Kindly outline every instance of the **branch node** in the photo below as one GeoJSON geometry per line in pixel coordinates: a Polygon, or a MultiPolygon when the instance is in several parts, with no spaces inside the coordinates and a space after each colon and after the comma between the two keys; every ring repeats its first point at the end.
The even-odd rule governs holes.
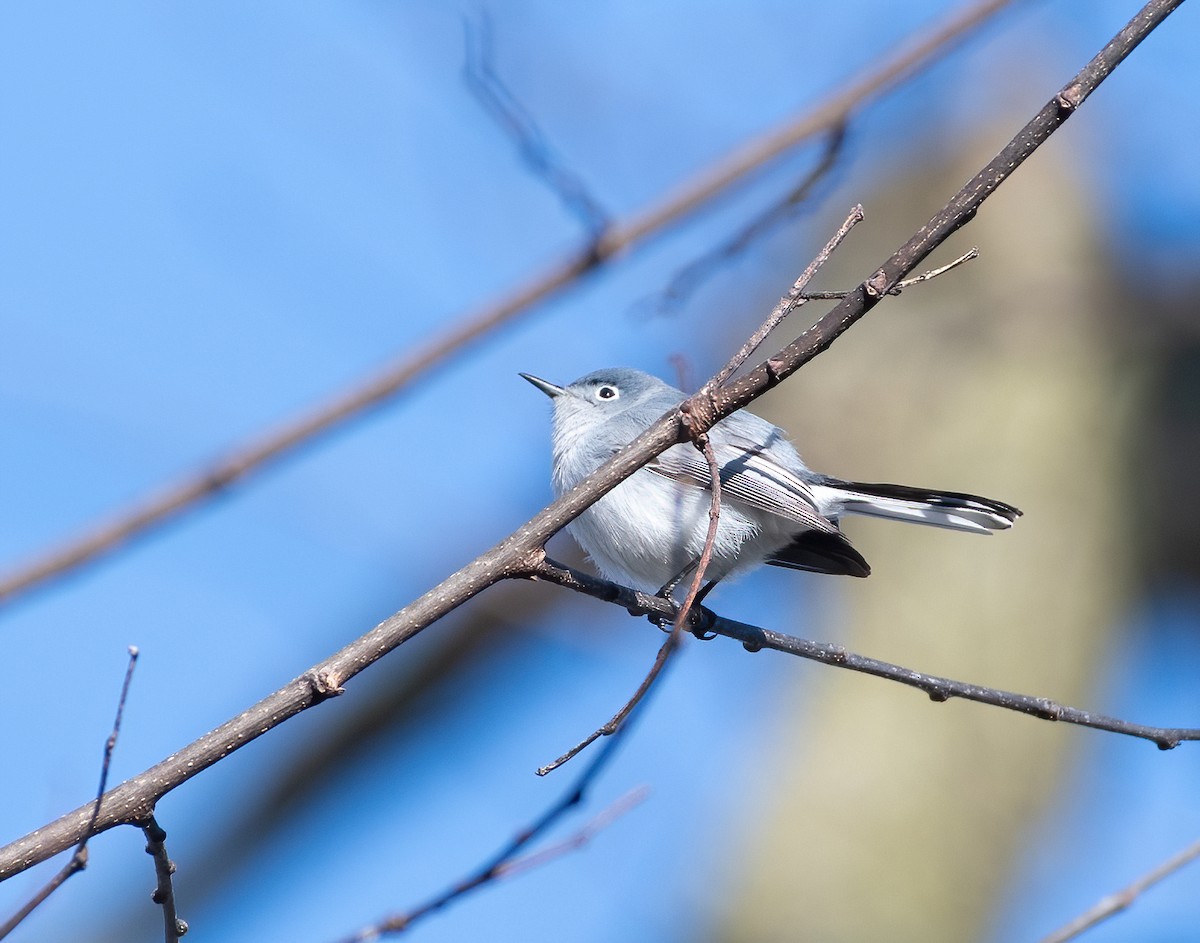
{"type": "Polygon", "coordinates": [[[529,551],[524,558],[515,564],[510,575],[515,578],[521,578],[536,581],[544,578],[547,555],[544,546],[538,546],[529,551]]]}
{"type": "Polygon", "coordinates": [[[875,272],[870,278],[863,283],[864,290],[869,297],[874,298],[881,298],[888,292],[888,275],[881,269],[875,272]]]}
{"type": "Polygon", "coordinates": [[[322,700],[343,694],[345,689],[341,686],[340,679],[329,669],[316,670],[311,668],[304,676],[315,696],[322,700]]]}
{"type": "Polygon", "coordinates": [[[1039,700],[1038,705],[1040,709],[1040,715],[1043,719],[1056,722],[1062,719],[1063,715],[1063,706],[1054,701],[1045,698],[1039,700]]]}
{"type": "Polygon", "coordinates": [[[713,392],[708,384],[680,405],[680,417],[688,436],[702,450],[705,432],[717,422],[718,408],[713,392]]]}
{"type": "Polygon", "coordinates": [[[1068,86],[1059,92],[1055,99],[1056,103],[1061,110],[1068,113],[1072,112],[1082,103],[1084,96],[1083,90],[1080,84],[1076,82],[1068,86]]]}

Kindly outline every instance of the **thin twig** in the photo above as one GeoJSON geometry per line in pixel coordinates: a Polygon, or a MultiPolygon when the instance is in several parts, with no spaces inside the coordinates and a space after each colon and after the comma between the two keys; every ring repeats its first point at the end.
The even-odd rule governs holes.
{"type": "Polygon", "coordinates": [[[650,300],[659,314],[676,309],[689,299],[703,282],[724,263],[728,263],[743,253],[760,238],[795,215],[823,179],[833,170],[841,156],[846,138],[847,126],[841,122],[826,135],[825,145],[818,161],[792,190],[765,210],[731,238],[715,248],[694,259],[672,276],[667,285],[650,300]]]}
{"type": "Polygon", "coordinates": [[[111,731],[106,741],[95,800],[91,805],[91,816],[71,857],[61,870],[24,905],[0,927],[0,941],[6,937],[52,894],[73,875],[85,869],[88,861],[87,843],[94,832],[107,786],[107,782],[113,753],[116,745],[125,706],[139,652],[135,645],[128,648],[128,662],[111,731]]]}
{"type": "MultiPolygon", "coordinates": [[[[887,291],[888,295],[899,295],[905,289],[923,283],[939,276],[969,261],[976,259],[979,255],[978,247],[973,247],[965,253],[947,264],[901,281],[887,291]]],[[[802,297],[806,300],[839,300],[844,299],[852,292],[848,291],[828,291],[824,292],[807,292],[802,297]]]]}
{"type": "Polygon", "coordinates": [[[1040,943],[1063,943],[1076,938],[1086,931],[1126,909],[1146,890],[1200,857],[1200,841],[1197,841],[1124,888],[1102,899],[1087,911],[1043,939],[1040,943]]]}
{"type": "MultiPolygon", "coordinates": [[[[670,446],[687,438],[678,411],[671,411],[583,481],[505,539],[364,635],[234,718],[107,793],[92,832],[139,821],[162,796],[291,717],[339,693],[346,681],[491,585],[503,579],[541,577],[547,540],[611,489],[670,446]]],[[[1054,132],[1124,59],[1183,0],[1153,0],[1026,125],[1010,143],[867,281],[771,360],[717,391],[712,413],[703,413],[703,422],[715,422],[741,408],[825,350],[952,233],[968,222],[987,198],[1054,132]]],[[[91,802],[0,848],[0,881],[73,846],[89,829],[93,808],[91,802]]],[[[1172,745],[1184,736],[1162,735],[1148,738],[1172,745]]],[[[602,598],[612,598],[617,591],[605,583],[602,598]]],[[[657,611],[649,597],[644,612],[657,611]]],[[[1051,710],[1050,719],[1067,719],[1051,710]]],[[[750,644],[761,644],[752,633],[750,644]]]]}
{"type": "MultiPolygon", "coordinates": [[[[919,689],[937,703],[959,698],[1030,715],[1042,720],[1062,722],[1148,740],[1164,750],[1175,748],[1185,741],[1200,741],[1200,728],[1184,728],[1149,726],[1067,706],[1050,699],[1011,692],[925,673],[851,652],[839,645],[808,640],[719,616],[706,608],[690,614],[688,630],[722,636],[739,641],[750,651],[769,649],[816,661],[826,665],[864,673],[919,689]]],[[[661,599],[610,582],[545,558],[532,576],[648,616],[653,621],[673,615],[675,611],[661,599]]]]}
{"type": "Polygon", "coordinates": [[[579,830],[565,839],[544,849],[510,860],[497,870],[497,877],[511,877],[543,865],[567,854],[581,849],[598,834],[632,809],[646,801],[650,792],[648,787],[640,786],[632,789],[590,820],[579,830]]]}
{"type": "Polygon", "coordinates": [[[170,860],[165,843],[167,835],[152,814],[141,826],[147,841],[145,850],[154,860],[156,876],[156,887],[152,895],[152,900],[162,907],[164,926],[164,936],[166,943],[177,943],[189,930],[187,922],[179,918],[176,907],[173,878],[176,868],[174,862],[170,860]]]}
{"type": "Polygon", "coordinates": [[[678,648],[691,611],[711,560],[719,522],[721,495],[720,471],[708,436],[701,434],[696,441],[696,446],[704,454],[709,466],[711,478],[711,498],[705,542],[693,573],[684,602],[678,607],[667,639],[661,647],[650,669],[637,689],[625,704],[609,721],[555,760],[537,770],[537,775],[544,776],[563,765],[602,736],[610,736],[618,730],[656,682],[674,651],[678,648]]]}
{"type": "Polygon", "coordinates": [[[493,118],[516,143],[522,160],[558,197],[567,210],[578,219],[594,244],[610,225],[610,216],[591,194],[580,176],[573,171],[556,155],[532,116],[496,74],[492,61],[492,31],[490,18],[484,10],[476,20],[469,17],[464,20],[466,55],[464,73],[467,86],[493,118]]]}
{"type": "Polygon", "coordinates": [[[443,361],[544,301],[577,284],[581,277],[693,214],[794,147],[845,122],[848,116],[949,52],[1013,0],[984,0],[968,5],[913,43],[905,44],[880,65],[865,72],[813,108],[741,148],[684,184],[681,188],[627,221],[609,226],[602,238],[548,267],[505,296],[466,316],[447,332],[382,371],[274,430],[267,431],[208,467],[169,486],[0,576],[0,604],[84,566],[144,535],[323,436],[380,406],[443,361]]]}
{"type": "Polygon", "coordinates": [[[545,776],[568,762],[597,740],[615,734],[621,730],[625,722],[650,690],[662,672],[670,656],[678,644],[679,636],[673,628],[667,639],[661,646],[651,667],[636,690],[619,710],[609,720],[573,746],[554,760],[540,767],[535,771],[538,776],[545,776]]]}
{"type": "Polygon", "coordinates": [[[559,800],[531,825],[517,834],[500,852],[478,870],[415,908],[383,919],[344,939],[341,943],[362,943],[405,932],[421,919],[441,910],[454,901],[490,883],[528,870],[582,847],[600,830],[645,799],[646,790],[636,790],[627,794],[587,824],[575,835],[540,852],[520,858],[520,853],[586,797],[586,792],[602,767],[608,762],[620,740],[621,732],[630,729],[626,724],[596,753],[592,762],[559,800]]]}
{"type": "Polygon", "coordinates": [[[862,205],[855,205],[842,224],[818,254],[809,264],[789,290],[780,300],[767,318],[743,345],[712,379],[707,386],[711,389],[721,388],[758,348],[775,328],[794,310],[805,303],[804,289],[856,224],[862,221],[864,217],[862,205]]]}

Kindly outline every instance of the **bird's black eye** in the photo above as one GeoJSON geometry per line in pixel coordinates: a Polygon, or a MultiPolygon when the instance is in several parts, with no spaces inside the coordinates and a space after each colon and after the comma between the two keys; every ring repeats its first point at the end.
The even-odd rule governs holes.
{"type": "Polygon", "coordinates": [[[616,387],[606,385],[598,388],[596,394],[599,399],[608,400],[618,398],[619,392],[616,387]]]}

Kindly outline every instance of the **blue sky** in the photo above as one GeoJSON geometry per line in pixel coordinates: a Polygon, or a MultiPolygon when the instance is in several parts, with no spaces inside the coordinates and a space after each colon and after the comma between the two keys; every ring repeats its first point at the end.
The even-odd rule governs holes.
{"type": "MultiPolygon", "coordinates": [[[[0,564],[4,569],[344,389],[581,244],[579,226],[522,164],[461,82],[465,5],[433,3],[14,5],[0,8],[0,326],[0,564]]],[[[669,374],[669,356],[684,348],[700,376],[728,353],[687,339],[718,334],[714,317],[689,323],[638,316],[636,304],[786,184],[800,156],[716,209],[465,352],[379,411],[123,554],[0,612],[9,676],[0,690],[1,748],[22,775],[0,779],[0,839],[14,838],[90,798],[129,643],[143,650],[114,767],[116,781],[139,772],[304,670],[500,539],[549,501],[546,405],[514,374],[521,369],[562,381],[611,362],[669,374]]],[[[293,829],[228,878],[221,905],[195,914],[187,905],[187,867],[256,785],[351,708],[346,697],[298,719],[172,794],[159,807],[180,872],[180,897],[200,939],[330,939],[441,887],[499,846],[560,787],[529,774],[616,709],[660,644],[656,634],[592,603],[565,600],[494,649],[493,662],[447,688],[411,737],[329,773],[333,787],[297,814],[293,829]]],[[[821,8],[767,1],[740,5],[520,2],[492,7],[496,66],[566,160],[618,218],[637,210],[746,139],[796,113],[953,4],[852,2],[821,8]]],[[[752,723],[802,668],[713,644],[691,646],[599,787],[593,810],[645,781],[654,795],[581,854],[482,894],[420,930],[424,939],[528,939],[529,921],[570,921],[573,939],[690,939],[714,914],[705,879],[717,880],[738,829],[755,756],[771,747],[770,724],[752,723]],[[703,853],[684,838],[704,821],[703,853]]],[[[1051,146],[1071,149],[1120,266],[1159,283],[1200,259],[1199,131],[1194,120],[1196,10],[1185,6],[1103,88],[1051,146]]],[[[921,153],[914,132],[928,126],[947,149],[992,114],[1030,114],[1135,11],[1133,3],[1019,4],[980,38],[862,118],[830,199],[835,213],[888,173],[887,161],[921,153]]],[[[63,939],[145,897],[152,874],[132,831],[96,840],[90,867],[23,930],[25,940],[63,939]]],[[[776,624],[795,604],[779,573],[734,585],[721,601],[744,620],[776,624]]],[[[763,251],[732,266],[709,291],[719,299],[736,297],[739,280],[788,284],[796,273],[763,251]]],[[[6,908],[42,879],[27,875],[0,887],[6,908]]],[[[1051,900],[1020,909],[1043,930],[1059,914],[1051,900]]],[[[1117,869],[1082,883],[1080,902],[1111,889],[1117,869]]],[[[1196,882],[1182,876],[1158,900],[1196,899],[1196,882]]],[[[433,657],[436,638],[392,658],[433,657]]],[[[1138,680],[1113,677],[1113,689],[1137,698],[1138,680]]]]}

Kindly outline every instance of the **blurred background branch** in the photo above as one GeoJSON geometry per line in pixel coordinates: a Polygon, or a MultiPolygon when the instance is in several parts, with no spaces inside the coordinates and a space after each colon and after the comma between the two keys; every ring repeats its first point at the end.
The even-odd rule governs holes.
{"type": "MultiPolygon", "coordinates": [[[[439,338],[426,343],[384,371],[364,379],[275,430],[261,434],[212,465],[133,504],[130,508],[0,575],[0,605],[105,555],[224,491],[277,460],[384,403],[439,364],[545,300],[577,283],[583,276],[696,211],[794,147],[826,132],[844,127],[851,114],[935,62],[1012,0],[986,0],[967,6],[818,104],[766,135],[748,143],[681,186],[677,191],[626,221],[595,230],[593,241],[466,317],[439,338]]],[[[528,141],[535,128],[531,121],[511,122],[520,105],[511,96],[493,109],[522,143],[528,141]]],[[[580,186],[564,183],[561,165],[541,157],[534,162],[560,193],[566,185],[576,194],[569,202],[577,206],[583,192],[580,186]]],[[[483,46],[466,74],[490,77],[486,33],[477,33],[483,46]]],[[[490,79],[471,82],[483,101],[495,102],[501,85],[490,79]]],[[[522,146],[523,154],[545,154],[545,147],[522,146]]],[[[596,224],[595,207],[585,213],[596,224]]]]}

